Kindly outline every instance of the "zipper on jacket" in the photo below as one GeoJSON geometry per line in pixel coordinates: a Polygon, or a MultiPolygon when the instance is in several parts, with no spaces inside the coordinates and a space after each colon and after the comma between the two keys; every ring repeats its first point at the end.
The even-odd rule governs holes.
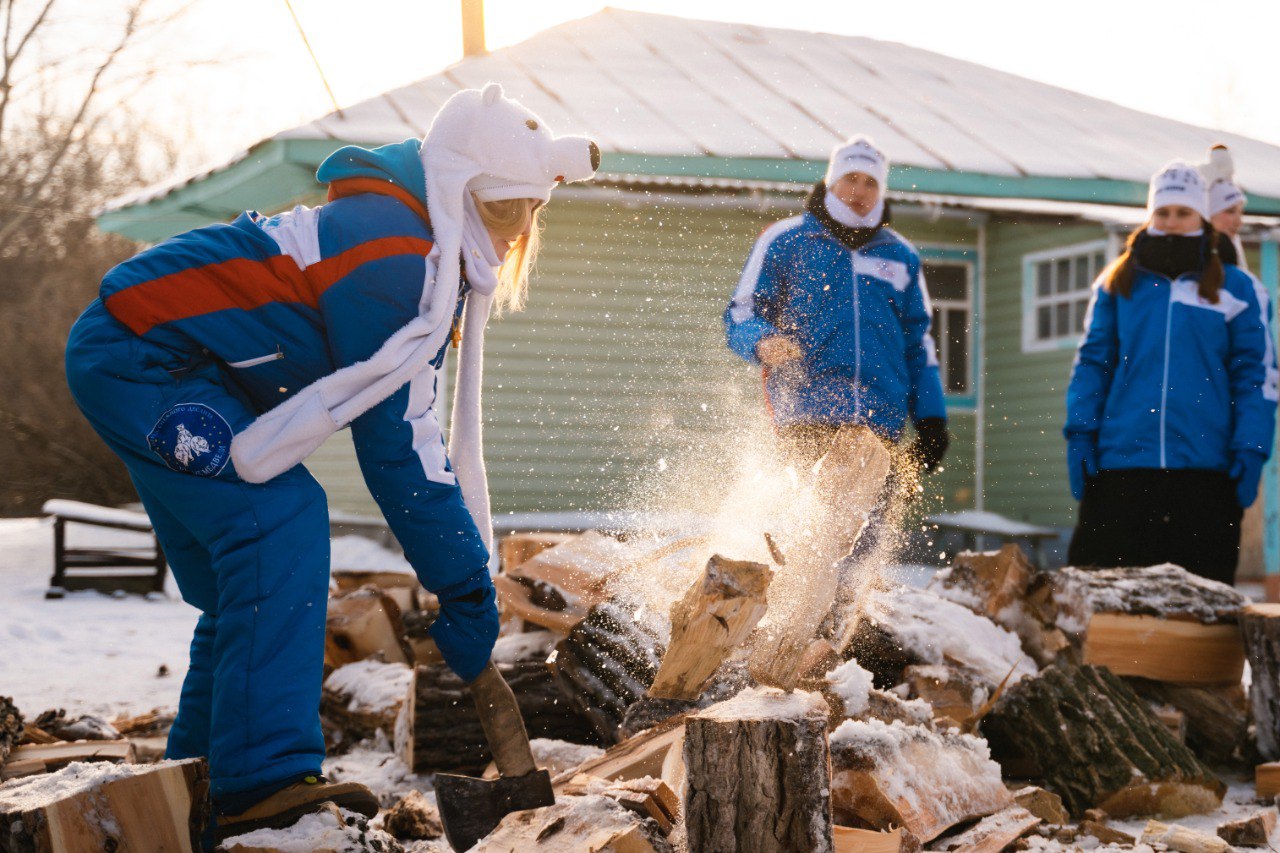
{"type": "Polygon", "coordinates": [[[276,352],[272,354],[235,362],[228,362],[227,366],[233,368],[246,368],[285,358],[282,349],[278,348],[276,352]]]}
{"type": "Polygon", "coordinates": [[[1174,280],[1153,271],[1146,270],[1152,275],[1167,282],[1169,287],[1166,312],[1166,327],[1162,387],[1160,410],[1160,469],[1167,469],[1167,403],[1171,348],[1171,332],[1172,310],[1174,302],[1174,284],[1183,279],[1183,275],[1174,280]]]}
{"type": "Polygon", "coordinates": [[[855,258],[856,250],[850,252],[851,270],[851,280],[853,291],[854,323],[855,353],[855,382],[854,387],[855,417],[861,419],[861,391],[860,384],[861,362],[860,329],[860,304],[857,266],[855,258]]]}

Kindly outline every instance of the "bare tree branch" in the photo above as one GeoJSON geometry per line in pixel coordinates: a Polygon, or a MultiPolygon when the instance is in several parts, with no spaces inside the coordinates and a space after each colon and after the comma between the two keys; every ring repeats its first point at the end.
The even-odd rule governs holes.
{"type": "Polygon", "coordinates": [[[12,28],[12,19],[15,0],[8,0],[5,19],[2,65],[0,69],[0,151],[3,147],[2,143],[7,109],[11,101],[11,78],[13,69],[30,40],[44,23],[56,0],[46,0],[45,4],[31,25],[21,37],[11,53],[9,45],[12,28]]]}

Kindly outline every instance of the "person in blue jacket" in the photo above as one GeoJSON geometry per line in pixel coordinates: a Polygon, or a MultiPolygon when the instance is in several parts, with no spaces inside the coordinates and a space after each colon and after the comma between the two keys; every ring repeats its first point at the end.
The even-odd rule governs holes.
{"type": "Polygon", "coordinates": [[[833,150],[825,178],[814,186],[803,213],[770,225],[755,242],[724,316],[728,347],[747,361],[763,365],[766,399],[782,448],[794,459],[805,464],[822,457],[841,424],[865,424],[888,442],[900,442],[909,421],[918,435],[911,454],[926,471],[935,469],[948,447],[945,404],[930,325],[929,299],[918,252],[888,225],[891,217],[885,194],[889,165],[885,155],[865,137],[855,137],[833,150]]]}
{"type": "Polygon", "coordinates": [[[590,178],[599,162],[598,148],[584,137],[554,137],[539,118],[492,86],[458,93],[441,108],[425,138],[377,148],[343,147],[322,163],[316,177],[328,187],[328,203],[268,217],[253,212],[168,239],[108,271],[97,298],[73,326],[66,350],[67,382],[80,409],[107,444],[123,459],[155,528],[184,599],[200,610],[167,757],[208,756],[218,838],[287,823],[326,800],[373,815],[379,803],[363,785],[328,783],[320,774],[324,751],[319,709],[329,572],[329,523],[324,491],[299,462],[335,430],[350,425],[362,474],[422,584],[440,599],[439,615],[430,630],[447,663],[466,681],[484,669],[498,632],[498,616],[489,569],[491,529],[479,438],[479,378],[483,328],[493,301],[518,308],[537,246],[537,212],[557,182],[590,178]],[[450,449],[442,442],[436,396],[446,345],[462,340],[450,449]]]}
{"type": "Polygon", "coordinates": [[[1224,243],[1209,221],[1207,187],[1195,167],[1174,161],[1152,178],[1146,226],[1131,235],[1124,253],[1103,272],[1095,286],[1067,392],[1067,457],[1072,495],[1081,502],[1078,522],[1069,547],[1068,562],[1082,566],[1119,566],[1175,563],[1203,577],[1232,583],[1237,562],[1241,513],[1256,499],[1262,467],[1272,448],[1277,393],[1265,291],[1249,274],[1221,260],[1224,243]]]}

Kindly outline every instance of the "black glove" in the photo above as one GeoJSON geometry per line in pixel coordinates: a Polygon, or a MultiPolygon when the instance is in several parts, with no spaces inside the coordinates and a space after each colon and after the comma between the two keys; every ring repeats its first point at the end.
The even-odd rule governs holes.
{"type": "Polygon", "coordinates": [[[924,470],[932,472],[941,462],[949,445],[949,436],[945,418],[932,417],[919,420],[914,423],[917,435],[911,451],[913,457],[924,470]]]}

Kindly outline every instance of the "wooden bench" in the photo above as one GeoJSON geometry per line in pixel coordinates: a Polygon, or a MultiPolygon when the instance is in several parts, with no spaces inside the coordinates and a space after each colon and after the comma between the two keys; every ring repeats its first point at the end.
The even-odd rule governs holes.
{"type": "Polygon", "coordinates": [[[1001,544],[1011,542],[1026,544],[1031,552],[1032,563],[1040,567],[1044,567],[1043,548],[1045,543],[1059,538],[1061,534],[1059,530],[1018,521],[987,511],[963,510],[958,512],[936,514],[925,519],[925,523],[936,527],[943,533],[953,532],[962,535],[963,549],[973,551],[985,546],[978,540],[995,539],[1001,544]]]}
{"type": "Polygon", "coordinates": [[[69,500],[49,500],[42,507],[44,514],[54,517],[54,571],[46,598],[61,598],[66,591],[92,589],[110,593],[117,590],[140,594],[163,592],[168,564],[146,513],[105,507],[69,500]],[[67,526],[72,523],[149,534],[151,545],[92,545],[72,547],[67,544],[67,526]]]}

